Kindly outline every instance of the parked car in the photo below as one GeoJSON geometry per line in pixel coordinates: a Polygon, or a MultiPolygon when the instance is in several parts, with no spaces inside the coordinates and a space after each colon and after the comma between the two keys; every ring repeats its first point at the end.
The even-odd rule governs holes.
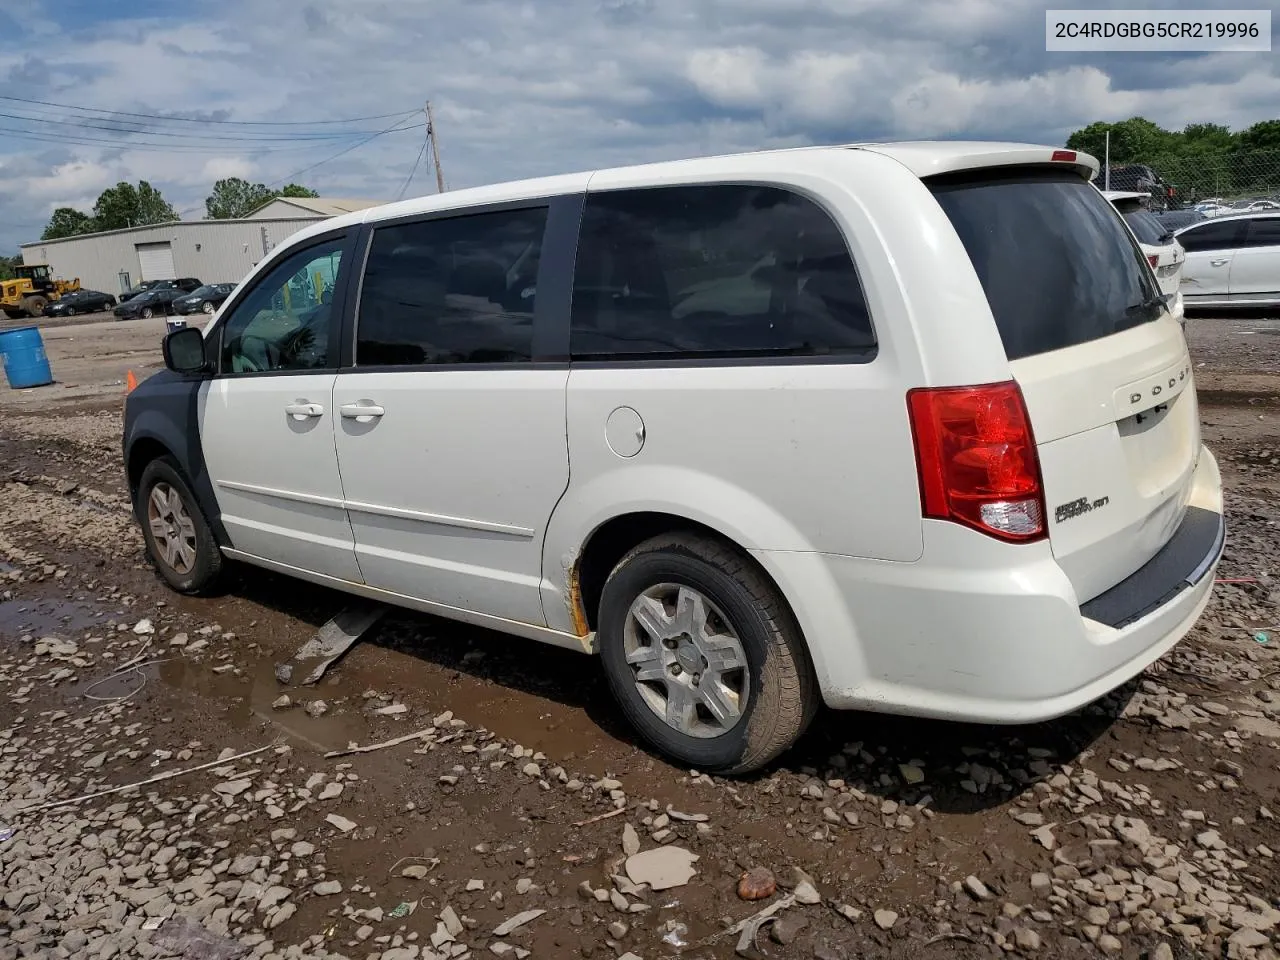
{"type": "Polygon", "coordinates": [[[166,315],[173,312],[172,305],[175,299],[182,295],[182,291],[170,288],[155,288],[143,292],[116,307],[113,312],[118,319],[148,318],[154,315],[166,315]]]}
{"type": "Polygon", "coordinates": [[[656,164],[448,192],[304,227],[261,261],[206,327],[175,330],[163,340],[166,368],[127,395],[123,454],[136,515],[158,574],[180,593],[210,589],[228,560],[242,561],[356,594],[596,655],[621,710],[647,740],[685,766],[728,774],[759,768],[798,739],[821,705],[992,723],[1032,723],[1072,711],[1126,682],[1185,636],[1208,601],[1224,540],[1221,484],[1216,459],[1202,444],[1188,345],[1131,233],[1090,182],[1097,161],[1074,151],[1029,145],[953,142],[811,148],[656,164]]]}
{"type": "Polygon", "coordinates": [[[1204,214],[1194,209],[1184,209],[1171,211],[1153,211],[1153,215],[1166,228],[1175,232],[1180,228],[1204,221],[1209,218],[1204,214]]]}
{"type": "Polygon", "coordinates": [[[44,313],[45,317],[62,317],[93,313],[116,306],[117,301],[114,296],[99,291],[83,289],[64,295],[58,300],[50,303],[45,307],[44,313]]]}
{"type": "Polygon", "coordinates": [[[1222,216],[1177,230],[1175,236],[1186,252],[1181,288],[1186,306],[1280,306],[1280,210],[1222,216]]]}
{"type": "Polygon", "coordinates": [[[1176,191],[1174,187],[1166,181],[1149,166],[1138,164],[1111,165],[1109,179],[1107,179],[1105,167],[1098,176],[1097,185],[1105,190],[1120,192],[1137,192],[1149,196],[1156,207],[1160,209],[1167,209],[1172,205],[1176,191]]]}
{"type": "Polygon", "coordinates": [[[1103,193],[1122,216],[1136,237],[1143,253],[1155,274],[1158,285],[1168,300],[1171,311],[1176,317],[1183,317],[1184,309],[1180,289],[1180,282],[1185,252],[1176,240],[1172,229],[1164,225],[1158,217],[1146,207],[1147,195],[1142,193],[1111,191],[1103,193]]]}
{"type": "Polygon", "coordinates": [[[202,285],[200,280],[196,278],[182,278],[178,279],[169,279],[144,281],[134,286],[120,296],[120,302],[122,303],[132,299],[141,293],[154,289],[177,289],[181,294],[193,291],[202,285]]]}
{"type": "Polygon", "coordinates": [[[173,302],[173,311],[179,315],[188,315],[200,312],[211,315],[221,305],[234,289],[234,284],[226,283],[223,284],[202,285],[190,293],[176,298],[173,302]]]}

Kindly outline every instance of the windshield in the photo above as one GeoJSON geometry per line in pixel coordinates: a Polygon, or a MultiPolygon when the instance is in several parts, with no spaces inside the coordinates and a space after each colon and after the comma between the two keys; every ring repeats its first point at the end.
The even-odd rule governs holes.
{"type": "Polygon", "coordinates": [[[215,286],[209,285],[205,285],[197,288],[188,296],[193,297],[209,297],[218,295],[219,291],[215,286]]]}
{"type": "Polygon", "coordinates": [[[962,241],[984,289],[1010,361],[1094,341],[1160,317],[1165,307],[1140,249],[1122,225],[1118,214],[1097,189],[1074,173],[985,171],[974,174],[933,178],[927,182],[962,241]]]}
{"type": "Polygon", "coordinates": [[[1172,239],[1172,231],[1166,227],[1150,212],[1143,210],[1136,210],[1122,215],[1137,238],[1141,243],[1158,246],[1168,244],[1172,239]]]}

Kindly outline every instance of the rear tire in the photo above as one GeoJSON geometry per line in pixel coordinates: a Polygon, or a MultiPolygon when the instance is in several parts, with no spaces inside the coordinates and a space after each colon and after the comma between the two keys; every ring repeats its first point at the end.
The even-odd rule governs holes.
{"type": "Polygon", "coordinates": [[[816,681],[804,641],[789,609],[769,579],[742,554],[719,541],[691,534],[669,534],[649,540],[630,551],[614,568],[602,592],[597,633],[606,678],[626,718],[649,743],[684,766],[721,774],[739,774],[756,770],[778,757],[800,738],[816,713],[819,702],[816,681]]]}
{"type": "Polygon", "coordinates": [[[68,307],[65,311],[65,316],[71,317],[76,315],[76,311],[74,307],[68,307]]]}
{"type": "Polygon", "coordinates": [[[208,301],[202,302],[201,310],[204,314],[209,315],[213,314],[215,310],[214,305],[208,301]]]}
{"type": "Polygon", "coordinates": [[[150,319],[153,315],[153,310],[149,307],[144,307],[140,312],[140,317],[144,319],[150,319]]]}
{"type": "Polygon", "coordinates": [[[177,592],[191,594],[206,592],[216,585],[223,571],[223,558],[206,517],[176,461],[166,455],[150,462],[143,471],[138,487],[135,514],[142,528],[149,558],[163,579],[177,592]]]}
{"type": "Polygon", "coordinates": [[[45,308],[48,304],[48,300],[44,297],[39,295],[32,295],[23,299],[22,303],[22,307],[28,316],[35,318],[43,316],[45,308]]]}

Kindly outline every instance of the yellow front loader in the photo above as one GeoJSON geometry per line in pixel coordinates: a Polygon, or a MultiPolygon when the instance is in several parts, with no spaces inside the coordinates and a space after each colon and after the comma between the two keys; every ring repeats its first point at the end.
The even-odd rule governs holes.
{"type": "Polygon", "coordinates": [[[15,268],[16,279],[0,281],[0,309],[11,319],[42,316],[47,304],[81,288],[79,277],[71,281],[54,279],[49,265],[20,265],[15,268]]]}

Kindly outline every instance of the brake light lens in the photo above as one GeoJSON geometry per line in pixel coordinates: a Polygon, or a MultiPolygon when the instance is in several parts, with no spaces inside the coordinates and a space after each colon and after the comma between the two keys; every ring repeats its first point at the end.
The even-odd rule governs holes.
{"type": "Polygon", "coordinates": [[[910,390],[907,397],[921,487],[924,516],[964,524],[996,538],[1016,542],[1030,542],[1046,536],[1044,497],[1037,451],[1024,399],[1015,381],[977,386],[910,390]]]}
{"type": "Polygon", "coordinates": [[[1147,259],[1151,267],[1154,269],[1158,266],[1158,255],[1148,255],[1147,259]]]}
{"type": "Polygon", "coordinates": [[[1077,159],[1077,152],[1069,150],[1055,150],[1051,155],[1051,162],[1067,162],[1074,163],[1077,159]]]}

